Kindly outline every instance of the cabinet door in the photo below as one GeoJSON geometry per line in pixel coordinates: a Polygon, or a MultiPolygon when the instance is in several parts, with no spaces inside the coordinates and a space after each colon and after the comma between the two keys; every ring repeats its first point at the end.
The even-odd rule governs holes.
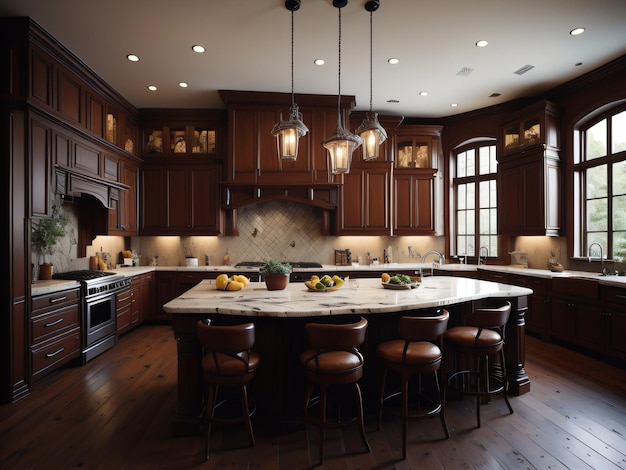
{"type": "Polygon", "coordinates": [[[428,174],[420,175],[396,173],[394,177],[394,202],[393,206],[394,216],[394,235],[403,235],[434,234],[434,174],[428,174]]]}
{"type": "Polygon", "coordinates": [[[165,172],[166,185],[165,190],[166,198],[165,231],[183,232],[190,228],[192,207],[191,191],[189,182],[187,169],[182,167],[168,168],[165,172]]]}
{"type": "Polygon", "coordinates": [[[141,169],[141,181],[140,185],[141,195],[140,230],[140,234],[159,234],[164,226],[165,202],[165,181],[163,168],[159,166],[152,166],[141,169]]]}
{"type": "Polygon", "coordinates": [[[170,315],[163,311],[162,306],[175,298],[179,295],[177,287],[177,279],[176,272],[164,271],[157,271],[155,280],[156,298],[156,303],[149,317],[151,320],[162,321],[171,321],[171,315],[170,315]]]}
{"type": "Polygon", "coordinates": [[[229,173],[227,176],[228,181],[239,183],[255,183],[256,179],[258,166],[256,114],[254,110],[244,109],[232,109],[229,113],[229,122],[230,126],[229,133],[229,173]]]}
{"type": "Polygon", "coordinates": [[[51,129],[47,126],[32,118],[30,124],[29,166],[30,170],[30,217],[49,217],[51,212],[51,208],[50,193],[51,195],[52,162],[51,145],[52,133],[51,129]]]}
{"type": "Polygon", "coordinates": [[[567,341],[573,341],[574,336],[575,314],[574,305],[570,299],[554,296],[551,301],[550,324],[550,335],[557,338],[567,341]]]}
{"type": "Polygon", "coordinates": [[[339,235],[360,234],[364,233],[382,235],[390,235],[389,210],[389,199],[390,168],[357,169],[353,168],[349,174],[342,175],[343,182],[340,214],[339,235]]]}
{"type": "Polygon", "coordinates": [[[603,353],[605,344],[605,322],[606,318],[599,305],[583,302],[576,302],[575,340],[577,344],[587,349],[603,353]]]}

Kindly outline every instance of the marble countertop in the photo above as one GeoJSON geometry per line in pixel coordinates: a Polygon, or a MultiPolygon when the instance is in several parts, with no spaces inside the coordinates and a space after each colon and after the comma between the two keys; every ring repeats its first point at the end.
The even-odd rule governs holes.
{"type": "Polygon", "coordinates": [[[31,295],[34,296],[42,295],[80,287],[79,281],[61,280],[54,280],[40,280],[32,284],[31,285],[31,295]]]}
{"type": "Polygon", "coordinates": [[[441,307],[473,300],[494,297],[502,298],[523,296],[532,294],[532,290],[527,288],[461,277],[438,276],[422,278],[422,282],[416,289],[397,290],[385,289],[379,279],[351,279],[340,289],[330,292],[310,292],[302,282],[291,282],[285,290],[275,291],[268,291],[264,283],[252,282],[244,289],[239,291],[218,291],[213,280],[205,280],[175,299],[162,306],[165,311],[172,314],[199,313],[212,313],[253,316],[290,317],[318,316],[357,313],[388,313],[414,309],[441,307]]]}

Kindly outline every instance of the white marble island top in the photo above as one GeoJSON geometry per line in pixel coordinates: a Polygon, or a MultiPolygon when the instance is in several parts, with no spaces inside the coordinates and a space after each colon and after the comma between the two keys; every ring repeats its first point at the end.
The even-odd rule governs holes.
{"type": "Polygon", "coordinates": [[[379,279],[360,279],[350,280],[340,289],[330,292],[311,292],[300,282],[291,282],[285,290],[269,291],[263,282],[251,282],[245,289],[238,291],[217,291],[214,280],[205,280],[183,294],[163,306],[164,311],[171,314],[225,314],[250,316],[295,317],[334,315],[357,313],[389,313],[417,309],[438,307],[487,298],[505,298],[532,295],[532,290],[527,288],[474,279],[459,277],[436,276],[423,278],[421,285],[414,289],[398,290],[385,289],[379,279]]]}

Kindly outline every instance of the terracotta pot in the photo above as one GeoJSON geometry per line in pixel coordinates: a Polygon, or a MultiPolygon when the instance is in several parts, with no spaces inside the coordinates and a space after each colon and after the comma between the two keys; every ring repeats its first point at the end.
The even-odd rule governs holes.
{"type": "Polygon", "coordinates": [[[289,282],[289,275],[277,274],[264,275],[265,284],[268,290],[282,290],[286,288],[289,282]]]}
{"type": "Polygon", "coordinates": [[[50,280],[52,279],[53,269],[53,265],[51,264],[41,264],[39,267],[39,275],[38,279],[41,280],[50,280]]]}

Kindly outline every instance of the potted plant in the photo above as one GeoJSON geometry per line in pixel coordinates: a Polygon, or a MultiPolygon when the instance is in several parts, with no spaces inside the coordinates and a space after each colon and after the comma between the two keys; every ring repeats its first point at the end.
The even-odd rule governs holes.
{"type": "Polygon", "coordinates": [[[282,263],[275,260],[270,260],[260,269],[260,273],[263,277],[268,290],[280,290],[285,289],[289,282],[289,279],[292,268],[289,263],[282,263]]]}
{"type": "Polygon", "coordinates": [[[45,218],[33,223],[31,239],[32,250],[37,254],[37,263],[39,263],[39,279],[46,280],[52,278],[53,267],[51,263],[46,263],[45,255],[53,255],[53,249],[59,239],[65,235],[65,228],[69,221],[69,216],[61,208],[60,203],[56,202],[53,206],[50,218],[45,218]]]}

